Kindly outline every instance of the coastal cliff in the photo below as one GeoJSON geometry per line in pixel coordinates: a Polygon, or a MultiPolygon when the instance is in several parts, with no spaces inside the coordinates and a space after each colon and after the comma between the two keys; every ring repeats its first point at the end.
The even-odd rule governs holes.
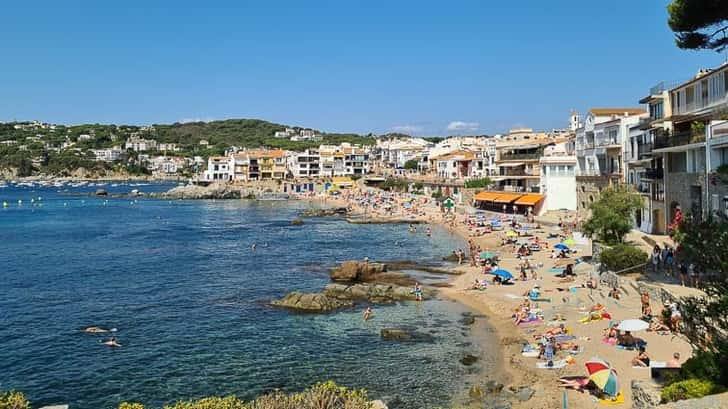
{"type": "Polygon", "coordinates": [[[193,185],[178,186],[166,192],[155,195],[153,196],[169,199],[183,199],[187,200],[192,199],[241,199],[241,191],[239,188],[223,183],[214,183],[207,186],[193,185]]]}

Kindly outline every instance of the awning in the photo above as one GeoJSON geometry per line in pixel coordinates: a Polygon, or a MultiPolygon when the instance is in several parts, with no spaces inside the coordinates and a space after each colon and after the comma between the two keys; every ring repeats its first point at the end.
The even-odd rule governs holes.
{"type": "Polygon", "coordinates": [[[497,192],[489,192],[485,191],[483,192],[477,193],[473,198],[477,201],[491,201],[503,193],[497,192]]]}
{"type": "Polygon", "coordinates": [[[522,194],[510,193],[504,193],[506,194],[501,194],[497,196],[494,200],[495,203],[510,203],[524,195],[522,194]]]}
{"type": "Polygon", "coordinates": [[[520,162],[516,162],[514,163],[501,163],[497,164],[497,166],[508,167],[515,167],[524,165],[524,163],[520,162]]]}
{"type": "Polygon", "coordinates": [[[515,203],[517,205],[523,205],[532,206],[544,199],[544,195],[538,194],[526,194],[518,199],[515,203]]]}

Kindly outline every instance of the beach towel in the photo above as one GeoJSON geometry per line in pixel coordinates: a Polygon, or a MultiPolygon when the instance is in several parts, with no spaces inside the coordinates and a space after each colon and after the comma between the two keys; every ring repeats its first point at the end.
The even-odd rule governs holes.
{"type": "Polygon", "coordinates": [[[551,302],[551,299],[549,298],[530,298],[531,301],[538,302],[551,302]]]}
{"type": "Polygon", "coordinates": [[[543,321],[543,319],[539,318],[536,319],[527,321],[523,321],[518,324],[519,327],[525,327],[529,326],[540,325],[543,321]]]}
{"type": "Polygon", "coordinates": [[[620,405],[625,403],[625,399],[623,394],[620,391],[616,397],[616,398],[599,399],[599,401],[600,405],[611,406],[616,405],[620,405]]]}
{"type": "Polygon", "coordinates": [[[617,339],[615,338],[606,338],[606,337],[602,339],[602,342],[609,345],[616,345],[617,341],[617,339]]]}
{"type": "Polygon", "coordinates": [[[539,356],[540,352],[539,350],[533,350],[529,351],[524,351],[521,353],[523,357],[528,357],[532,358],[537,357],[539,356]]]}
{"type": "Polygon", "coordinates": [[[564,270],[564,268],[552,268],[547,271],[550,273],[562,273],[564,270]]]}
{"type": "Polygon", "coordinates": [[[551,361],[553,365],[549,366],[549,361],[548,361],[544,362],[537,362],[536,367],[540,369],[557,369],[565,367],[567,365],[567,361],[566,359],[562,359],[562,360],[555,361],[551,361]]]}
{"type": "Polygon", "coordinates": [[[575,336],[571,335],[564,334],[560,334],[553,337],[553,338],[555,342],[560,343],[577,339],[575,336]]]}
{"type": "Polygon", "coordinates": [[[583,352],[585,347],[581,346],[576,350],[571,349],[567,352],[572,355],[577,355],[583,352]]]}

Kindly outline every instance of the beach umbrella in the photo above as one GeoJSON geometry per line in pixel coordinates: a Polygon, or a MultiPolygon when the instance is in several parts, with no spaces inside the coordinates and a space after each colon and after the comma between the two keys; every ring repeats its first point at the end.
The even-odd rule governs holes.
{"type": "Polygon", "coordinates": [[[564,246],[565,245],[575,245],[576,243],[576,242],[573,238],[569,238],[563,241],[564,246]]]}
{"type": "Polygon", "coordinates": [[[506,234],[505,233],[506,237],[517,237],[518,235],[519,234],[512,230],[509,230],[506,234]]]}
{"type": "Polygon", "coordinates": [[[593,358],[592,360],[586,362],[585,365],[590,378],[594,384],[606,394],[612,396],[617,396],[619,390],[616,372],[612,369],[608,363],[597,358],[593,358]]]}
{"type": "Polygon", "coordinates": [[[642,320],[638,319],[630,319],[622,321],[618,326],[617,329],[624,331],[628,331],[633,332],[638,331],[645,330],[649,327],[648,323],[642,320]]]}
{"type": "Polygon", "coordinates": [[[496,257],[496,254],[493,252],[488,251],[484,251],[480,253],[480,258],[483,259],[490,259],[496,257]]]}
{"type": "Polygon", "coordinates": [[[494,275],[500,277],[504,280],[508,280],[513,278],[512,274],[506,270],[502,269],[497,269],[491,273],[494,275]]]}
{"type": "Polygon", "coordinates": [[[554,248],[560,250],[569,251],[569,247],[561,243],[554,245],[554,248]]]}

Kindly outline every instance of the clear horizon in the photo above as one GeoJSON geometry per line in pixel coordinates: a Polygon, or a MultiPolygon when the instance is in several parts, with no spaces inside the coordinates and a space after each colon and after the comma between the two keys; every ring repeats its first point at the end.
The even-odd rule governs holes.
{"type": "Polygon", "coordinates": [[[509,128],[525,126],[539,131],[566,127],[571,108],[582,113],[592,107],[634,107],[654,83],[689,79],[700,68],[712,68],[725,62],[725,54],[678,50],[667,24],[666,1],[633,3],[623,0],[607,4],[587,4],[570,0],[549,5],[548,18],[537,1],[487,6],[471,0],[452,3],[399,1],[395,4],[364,2],[245,2],[217,1],[202,6],[186,1],[151,6],[136,0],[118,6],[79,1],[61,5],[53,2],[5,5],[7,17],[0,29],[0,43],[4,51],[0,116],[1,121],[34,120],[56,123],[108,123],[143,125],[201,120],[251,118],[338,133],[378,134],[399,132],[422,136],[505,133],[509,128]]]}

